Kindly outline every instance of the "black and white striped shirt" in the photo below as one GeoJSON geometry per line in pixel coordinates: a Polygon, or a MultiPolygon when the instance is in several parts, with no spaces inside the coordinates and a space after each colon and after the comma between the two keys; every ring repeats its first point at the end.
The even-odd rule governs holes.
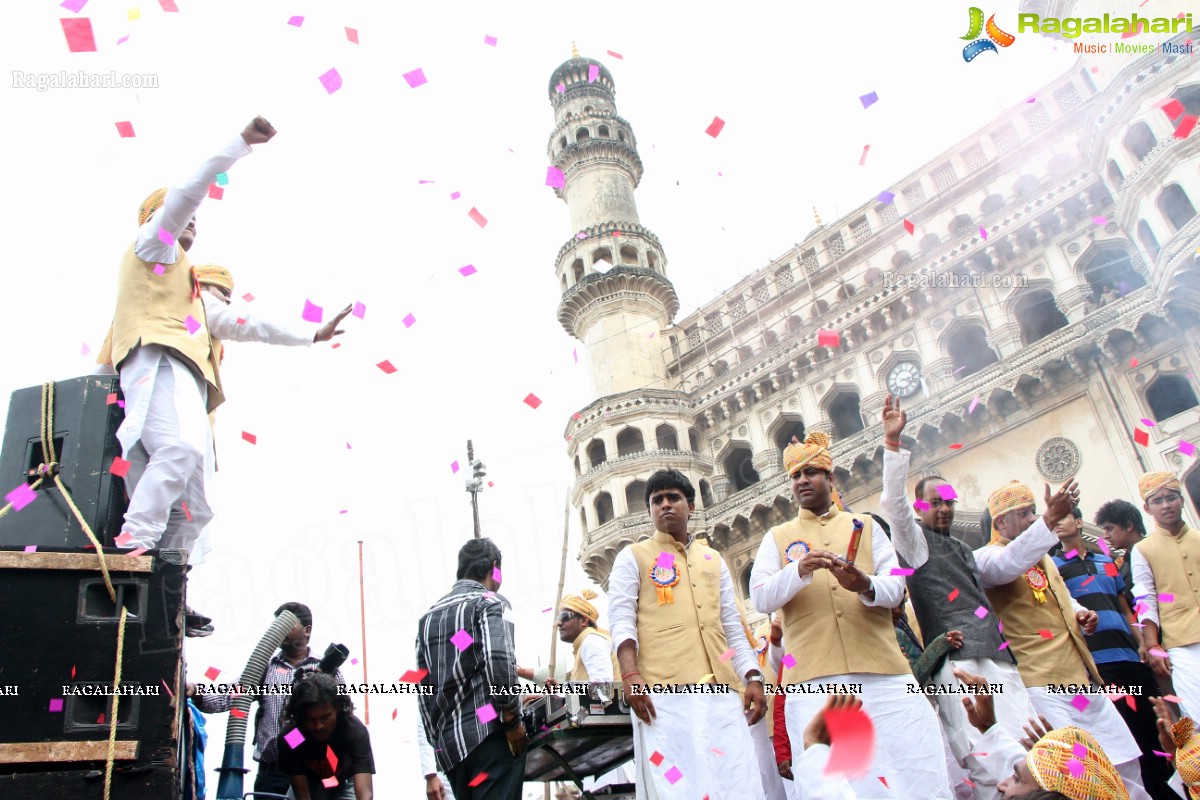
{"type": "Polygon", "coordinates": [[[500,730],[500,715],[519,711],[517,695],[492,695],[491,686],[509,687],[518,685],[514,644],[514,626],[507,616],[510,603],[475,580],[465,579],[456,582],[449,593],[434,604],[420,619],[416,644],[417,669],[429,671],[420,685],[434,687],[433,695],[419,695],[421,717],[441,769],[448,770],[459,764],[490,734],[500,730]],[[477,710],[490,704],[495,711],[497,718],[483,723],[477,710]],[[471,637],[471,642],[460,650],[463,639],[452,641],[461,630],[471,637]]]}

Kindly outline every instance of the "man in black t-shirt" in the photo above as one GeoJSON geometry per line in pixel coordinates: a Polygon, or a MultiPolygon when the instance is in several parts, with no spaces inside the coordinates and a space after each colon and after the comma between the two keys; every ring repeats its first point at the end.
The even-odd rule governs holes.
{"type": "Polygon", "coordinates": [[[285,711],[283,728],[278,740],[279,768],[290,776],[292,793],[297,800],[373,800],[372,776],[375,771],[368,729],[352,712],[353,706],[348,696],[338,694],[338,684],[333,678],[322,673],[312,673],[297,680],[285,711]]]}

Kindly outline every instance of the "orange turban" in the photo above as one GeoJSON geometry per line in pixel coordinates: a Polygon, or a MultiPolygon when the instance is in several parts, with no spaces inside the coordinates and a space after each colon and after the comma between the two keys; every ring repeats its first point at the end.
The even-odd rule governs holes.
{"type": "Polygon", "coordinates": [[[153,215],[156,210],[162,206],[168,190],[165,186],[154,191],[144,200],[139,209],[138,220],[139,226],[145,224],[153,215]]]}
{"type": "Polygon", "coordinates": [[[1129,794],[1120,775],[1095,738],[1085,730],[1072,726],[1067,726],[1049,732],[1035,743],[1026,758],[1027,767],[1037,784],[1045,790],[1058,792],[1072,800],[1129,800],[1129,794]]]}
{"type": "Polygon", "coordinates": [[[1191,718],[1185,717],[1173,724],[1171,731],[1172,738],[1177,748],[1175,756],[1176,768],[1185,785],[1190,788],[1200,788],[1200,735],[1194,734],[1194,723],[1191,718]]]}
{"type": "Polygon", "coordinates": [[[1009,512],[1035,506],[1036,502],[1032,490],[1028,487],[1015,480],[992,492],[988,499],[988,509],[992,519],[993,543],[998,535],[996,520],[1001,516],[1009,512]]]}
{"type": "Polygon", "coordinates": [[[1149,472],[1142,475],[1138,483],[1139,492],[1142,499],[1146,500],[1153,494],[1163,488],[1172,489],[1182,493],[1182,486],[1180,481],[1172,472],[1166,471],[1149,472]]]}
{"type": "Polygon", "coordinates": [[[832,472],[833,468],[832,456],[828,448],[830,444],[830,437],[825,432],[810,432],[802,445],[795,436],[785,450],[783,456],[785,470],[790,477],[804,467],[810,465],[827,472],[832,472]]]}
{"type": "Polygon", "coordinates": [[[232,275],[228,269],[215,265],[210,264],[194,267],[193,272],[198,283],[212,285],[224,288],[232,293],[234,286],[232,275]]]}
{"type": "Polygon", "coordinates": [[[590,601],[598,596],[596,592],[590,589],[585,589],[578,595],[565,596],[560,603],[560,609],[572,611],[592,622],[597,622],[600,613],[590,601]]]}

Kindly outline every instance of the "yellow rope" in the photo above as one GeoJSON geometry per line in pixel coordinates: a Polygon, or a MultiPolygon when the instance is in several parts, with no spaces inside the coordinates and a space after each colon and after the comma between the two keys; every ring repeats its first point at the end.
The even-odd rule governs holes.
{"type": "Polygon", "coordinates": [[[116,658],[113,685],[113,701],[109,726],[108,748],[106,762],[104,792],[104,800],[110,800],[112,774],[115,757],[115,746],[119,707],[125,628],[127,616],[127,610],[123,605],[119,622],[116,658]]]}

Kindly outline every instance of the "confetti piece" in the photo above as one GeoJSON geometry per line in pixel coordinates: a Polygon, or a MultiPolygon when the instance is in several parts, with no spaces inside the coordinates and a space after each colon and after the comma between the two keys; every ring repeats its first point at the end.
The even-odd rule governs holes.
{"type": "Polygon", "coordinates": [[[663,774],[668,781],[672,786],[682,778],[682,774],[677,766],[673,766],[663,774]]]}
{"type": "Polygon", "coordinates": [[[122,44],[129,39],[129,35],[125,35],[118,39],[116,43],[118,46],[122,44]]]}
{"type": "Polygon", "coordinates": [[[958,498],[958,495],[952,485],[944,483],[937,486],[936,489],[942,500],[953,500],[958,498]]]}
{"type": "Polygon", "coordinates": [[[903,221],[903,225],[906,231],[912,236],[915,232],[915,225],[906,218],[903,221]]]}
{"type": "Polygon", "coordinates": [[[649,760],[654,766],[660,766],[664,760],[664,756],[656,750],[650,757],[649,760]]]}
{"type": "Polygon", "coordinates": [[[392,715],[391,716],[393,721],[397,719],[398,713],[398,709],[393,709],[392,715]]]}
{"type": "Polygon", "coordinates": [[[224,189],[214,183],[209,185],[208,190],[208,197],[217,200],[223,199],[224,189]]]}
{"type": "Polygon", "coordinates": [[[960,593],[958,589],[954,588],[948,595],[948,601],[952,602],[958,597],[960,593]]]}
{"type": "Polygon", "coordinates": [[[1178,451],[1183,454],[1189,456],[1193,456],[1196,451],[1195,445],[1189,441],[1184,440],[1180,440],[1177,447],[1178,451]]]}
{"type": "Polygon", "coordinates": [[[294,729],[283,737],[288,744],[293,750],[305,741],[305,737],[298,729],[294,729]]]}
{"type": "Polygon", "coordinates": [[[608,55],[619,60],[623,60],[623,56],[620,54],[611,50],[606,50],[607,55],[608,55]]]}
{"type": "Polygon", "coordinates": [[[1165,694],[1161,697],[1166,701],[1182,705],[1182,700],[1178,696],[1171,694],[1165,694]]]}
{"type": "Polygon", "coordinates": [[[391,374],[396,372],[397,368],[391,364],[390,360],[385,360],[375,365],[386,374],[391,374]]]}
{"type": "Polygon", "coordinates": [[[1004,641],[996,650],[1001,651],[1005,649],[1009,646],[1009,642],[1008,641],[1004,641]]]}
{"type": "Polygon", "coordinates": [[[1134,357],[1130,359],[1129,364],[1130,368],[1136,368],[1139,362],[1137,358],[1134,357]]]}
{"type": "Polygon", "coordinates": [[[1071,704],[1080,711],[1084,710],[1090,705],[1090,701],[1084,694],[1078,694],[1071,700],[1071,704]]]}
{"type": "Polygon", "coordinates": [[[231,708],[229,713],[233,716],[240,718],[244,718],[248,717],[247,712],[241,709],[231,708]]]}
{"type": "Polygon", "coordinates": [[[1153,421],[1146,418],[1141,418],[1139,421],[1143,426],[1148,427],[1156,427],[1156,423],[1153,421]]]}
{"type": "Polygon", "coordinates": [[[1073,755],[1077,758],[1084,759],[1087,757],[1088,751],[1086,745],[1076,742],[1072,748],[1073,755]]]}
{"type": "Polygon", "coordinates": [[[63,698],[52,698],[49,702],[49,713],[58,713],[63,711],[63,698]]]}
{"type": "Polygon", "coordinates": [[[865,162],[871,145],[864,145],[862,153],[859,162],[859,166],[865,166],[865,162]]]}
{"type": "Polygon", "coordinates": [[[324,87],[327,93],[331,94],[342,88],[343,83],[342,78],[336,68],[331,68],[326,72],[319,76],[319,81],[324,87]]]}
{"type": "Polygon", "coordinates": [[[130,462],[118,456],[115,456],[109,470],[112,475],[123,478],[127,475],[130,468],[130,462]]]}
{"type": "Polygon", "coordinates": [[[980,398],[977,396],[975,396],[969,405],[968,410],[968,414],[972,414],[973,412],[978,406],[980,402],[980,398]]]}
{"type": "Polygon", "coordinates": [[[545,184],[553,188],[560,189],[565,187],[565,178],[562,170],[553,166],[547,168],[545,184]]]}
{"type": "Polygon", "coordinates": [[[175,242],[175,238],[172,233],[162,228],[160,228],[158,232],[158,237],[166,246],[174,246],[175,242]]]}
{"type": "Polygon", "coordinates": [[[503,583],[502,572],[498,567],[494,567],[492,576],[494,581],[498,584],[503,583]]]}
{"type": "Polygon", "coordinates": [[[245,431],[242,431],[242,439],[246,441],[251,444],[257,444],[257,439],[256,435],[245,431]]]}
{"type": "MultiPolygon", "coordinates": [[[[166,691],[168,695],[171,699],[174,699],[174,693],[164,680],[160,680],[160,682],[166,691]]],[[[72,680],[74,677],[74,666],[72,669],[72,680]]]]}
{"type": "Polygon", "coordinates": [[[594,64],[589,64],[588,82],[590,83],[594,82],[598,79],[599,75],[599,69],[598,65],[594,64]]]}
{"type": "Polygon", "coordinates": [[[460,469],[459,462],[456,460],[451,463],[452,474],[456,474],[460,469]]]}
{"type": "Polygon", "coordinates": [[[790,654],[785,654],[781,661],[782,665],[786,668],[789,669],[793,668],[796,664],[796,660],[794,656],[790,654]]]}
{"type": "Polygon", "coordinates": [[[664,551],[659,554],[656,560],[656,566],[661,569],[668,570],[674,568],[675,557],[672,553],[664,551]]]}
{"type": "Polygon", "coordinates": [[[131,22],[136,20],[140,18],[141,14],[140,8],[131,8],[127,10],[127,21],[131,22]]]}
{"type": "Polygon", "coordinates": [[[206,678],[210,681],[215,681],[220,674],[222,670],[211,666],[207,668],[204,674],[206,678]]]}
{"type": "Polygon", "coordinates": [[[1039,629],[1038,633],[1042,638],[1047,639],[1053,639],[1054,637],[1053,633],[1046,629],[1039,629]]]}
{"type": "Polygon", "coordinates": [[[298,28],[301,27],[304,21],[304,16],[292,16],[288,21],[287,25],[293,26],[298,28]]]}
{"type": "Polygon", "coordinates": [[[366,309],[365,304],[355,301],[351,314],[356,317],[361,319],[365,319],[365,311],[366,309]]]}
{"type": "Polygon", "coordinates": [[[415,317],[412,313],[408,313],[402,320],[403,323],[406,328],[411,328],[415,323],[415,317]]]}
{"type": "Polygon", "coordinates": [[[731,647],[719,656],[719,661],[725,662],[730,660],[734,654],[734,649],[731,647]]]}
{"type": "Polygon", "coordinates": [[[482,228],[486,227],[488,220],[473,206],[468,214],[468,216],[482,228]]]}
{"type": "Polygon", "coordinates": [[[419,670],[408,670],[399,678],[400,682],[411,683],[415,684],[421,682],[428,674],[428,669],[421,669],[419,670]]]}
{"type": "Polygon", "coordinates": [[[336,776],[332,776],[328,778],[322,779],[321,783],[323,787],[331,789],[339,785],[340,781],[336,776]]]}
{"type": "Polygon", "coordinates": [[[909,576],[913,575],[915,570],[911,568],[901,568],[893,568],[889,571],[891,576],[909,576]]]}
{"type": "Polygon", "coordinates": [[[874,758],[876,741],[874,725],[869,717],[860,707],[856,709],[832,709],[824,712],[824,719],[829,735],[831,750],[825,770],[826,776],[837,775],[858,776],[866,772],[874,758]]]}
{"type": "Polygon", "coordinates": [[[982,239],[987,240],[988,236],[988,232],[984,227],[980,226],[979,231],[980,235],[982,239]]]}
{"type": "Polygon", "coordinates": [[[12,506],[13,510],[18,512],[27,506],[37,498],[36,492],[27,484],[23,484],[6,494],[5,498],[12,506]]]}
{"type": "Polygon", "coordinates": [[[715,139],[721,132],[726,123],[718,116],[714,116],[713,120],[704,132],[715,139]]]}
{"type": "Polygon", "coordinates": [[[489,35],[485,35],[484,40],[485,45],[496,47],[497,45],[497,41],[496,37],[489,35]]]}
{"type": "Polygon", "coordinates": [[[115,123],[118,133],[121,138],[134,138],[135,134],[131,122],[127,121],[123,121],[115,123]]]}
{"type": "Polygon", "coordinates": [[[123,548],[131,546],[132,542],[134,541],[134,537],[128,532],[123,532],[114,538],[114,543],[119,547],[123,548]]]}
{"type": "Polygon", "coordinates": [[[1070,560],[1074,558],[1078,555],[1078,550],[1073,550],[1063,555],[1065,560],[1070,560]]]}
{"type": "Polygon", "coordinates": [[[411,88],[416,88],[428,82],[422,70],[423,69],[419,68],[403,74],[405,80],[411,88]]]}
{"type": "Polygon", "coordinates": [[[96,47],[90,18],[61,18],[60,22],[67,42],[69,52],[96,52],[96,47]]]}
{"type": "Polygon", "coordinates": [[[1174,602],[1174,594],[1168,593],[1159,593],[1157,598],[1159,603],[1170,603],[1174,602]]]}
{"type": "Polygon", "coordinates": [[[1134,434],[1134,438],[1135,442],[1143,446],[1148,446],[1149,442],[1149,433],[1140,429],[1135,429],[1134,434]]]}
{"type": "Polygon", "coordinates": [[[1067,761],[1066,765],[1072,777],[1079,779],[1083,777],[1085,769],[1083,763],[1076,758],[1072,758],[1067,761]]]}
{"type": "MultiPolygon", "coordinates": [[[[1177,99],[1171,98],[1154,104],[1162,109],[1169,119],[1173,120],[1179,117],[1185,113],[1185,108],[1182,102],[1177,99]]],[[[65,8],[67,3],[63,3],[65,8]]]]}
{"type": "Polygon", "coordinates": [[[1092,221],[1095,225],[1099,226],[1103,226],[1107,224],[1107,219],[1103,216],[1095,216],[1092,221]]]}
{"type": "Polygon", "coordinates": [[[79,13],[89,0],[65,0],[60,5],[64,8],[74,13],[79,13]]]}
{"type": "Polygon", "coordinates": [[[1097,539],[1097,544],[1105,556],[1112,557],[1112,554],[1109,546],[1106,540],[1102,537],[1097,539]]]}
{"type": "Polygon", "coordinates": [[[873,91],[865,95],[860,96],[859,99],[865,109],[877,102],[879,98],[876,92],[873,91]]]}
{"type": "Polygon", "coordinates": [[[818,330],[818,345],[828,347],[836,347],[840,345],[840,335],[837,331],[825,329],[818,330]]]}
{"type": "Polygon", "coordinates": [[[1174,138],[1183,139],[1188,138],[1196,126],[1198,119],[1197,115],[1184,115],[1182,119],[1176,128],[1173,134],[1174,138]]]}
{"type": "Polygon", "coordinates": [[[949,449],[957,451],[962,449],[964,445],[961,443],[953,443],[948,446],[948,450],[949,449]]]}
{"type": "Polygon", "coordinates": [[[565,89],[565,84],[560,82],[556,87],[556,92],[560,94],[564,93],[565,89]]]}
{"type": "Polygon", "coordinates": [[[891,204],[894,200],[894,194],[889,191],[883,191],[877,197],[878,201],[886,205],[891,204]]]}
{"type": "Polygon", "coordinates": [[[542,401],[534,393],[529,393],[523,401],[527,405],[533,409],[537,409],[541,405],[542,401]]]}
{"type": "Polygon", "coordinates": [[[461,197],[461,193],[457,191],[451,193],[450,198],[452,200],[456,200],[460,198],[461,197]]]}
{"type": "Polygon", "coordinates": [[[464,629],[460,629],[450,640],[460,651],[464,651],[475,641],[464,629]]]}
{"type": "Polygon", "coordinates": [[[248,293],[244,295],[243,294],[242,298],[246,303],[250,303],[255,299],[254,295],[248,293]]]}
{"type": "Polygon", "coordinates": [[[27,545],[24,549],[24,553],[33,553],[37,551],[37,545],[27,545]]]}
{"type": "Polygon", "coordinates": [[[86,356],[90,353],[90,349],[86,343],[82,343],[81,350],[81,355],[86,356]]]}
{"type": "Polygon", "coordinates": [[[989,613],[988,608],[981,606],[976,609],[975,614],[979,619],[985,618],[989,613]]]}
{"type": "Polygon", "coordinates": [[[317,323],[321,323],[323,316],[323,309],[306,299],[302,314],[302,318],[307,321],[317,323]]]}
{"type": "Polygon", "coordinates": [[[927,511],[931,509],[931,505],[927,502],[920,499],[916,499],[913,504],[915,509],[919,511],[927,511]]]}
{"type": "Polygon", "coordinates": [[[344,27],[345,34],[348,41],[355,44],[360,44],[358,32],[356,29],[348,27],[344,27]]]}
{"type": "Polygon", "coordinates": [[[477,717],[482,724],[486,724],[496,719],[498,715],[494,707],[490,702],[477,708],[475,712],[477,717]]]}
{"type": "Polygon", "coordinates": [[[458,270],[463,277],[467,277],[476,273],[477,269],[472,265],[469,264],[462,267],[458,270]]]}
{"type": "Polygon", "coordinates": [[[474,788],[482,784],[488,777],[488,773],[484,772],[481,772],[468,783],[468,787],[474,788]]]}

